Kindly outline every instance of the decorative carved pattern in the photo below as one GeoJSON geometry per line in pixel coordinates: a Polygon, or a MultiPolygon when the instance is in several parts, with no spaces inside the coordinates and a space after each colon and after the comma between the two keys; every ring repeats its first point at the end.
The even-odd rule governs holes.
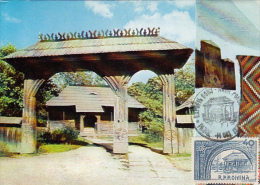
{"type": "Polygon", "coordinates": [[[127,85],[131,78],[130,76],[106,76],[102,78],[109,84],[109,85],[114,92],[116,92],[120,89],[121,89],[127,85]]]}
{"type": "Polygon", "coordinates": [[[177,138],[177,134],[176,131],[172,130],[168,130],[165,132],[165,136],[167,140],[172,141],[176,139],[177,138]]]}
{"type": "Polygon", "coordinates": [[[41,42],[54,41],[74,40],[79,39],[95,39],[121,37],[127,37],[146,36],[158,36],[160,31],[160,28],[154,28],[150,29],[149,27],[146,29],[141,28],[139,31],[137,28],[131,32],[131,28],[127,30],[126,29],[122,30],[118,29],[113,29],[113,31],[109,30],[103,31],[105,30],[98,31],[98,33],[95,29],[94,32],[90,31],[90,30],[86,32],[84,31],[80,32],[76,32],[72,33],[73,32],[67,33],[63,33],[62,35],[59,31],[58,34],[56,34],[52,33],[51,35],[49,34],[44,35],[40,33],[39,35],[39,39],[41,42]]]}
{"type": "Polygon", "coordinates": [[[119,128],[115,130],[115,136],[118,140],[122,141],[123,139],[124,141],[127,136],[127,132],[126,129],[122,128],[119,128]]]}

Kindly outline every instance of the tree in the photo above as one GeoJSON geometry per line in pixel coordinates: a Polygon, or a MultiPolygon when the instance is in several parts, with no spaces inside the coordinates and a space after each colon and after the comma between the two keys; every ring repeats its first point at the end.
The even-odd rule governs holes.
{"type": "Polygon", "coordinates": [[[195,69],[194,71],[195,63],[193,62],[188,62],[186,65],[175,73],[175,86],[176,104],[177,106],[181,105],[185,101],[192,95],[194,94],[195,82],[195,69]]]}
{"type": "Polygon", "coordinates": [[[17,71],[11,66],[9,64],[2,60],[3,58],[4,57],[16,51],[16,46],[11,43],[7,45],[0,48],[0,115],[3,116],[21,116],[22,112],[23,102],[23,89],[24,75],[21,73],[17,71]]]}
{"type": "Polygon", "coordinates": [[[157,141],[161,139],[162,138],[163,128],[163,123],[162,114],[163,104],[162,85],[161,81],[158,77],[154,77],[149,79],[147,83],[145,84],[141,82],[133,83],[128,89],[128,93],[144,105],[148,109],[139,114],[141,121],[142,125],[147,128],[147,130],[148,134],[146,139],[149,141],[157,141]]]}

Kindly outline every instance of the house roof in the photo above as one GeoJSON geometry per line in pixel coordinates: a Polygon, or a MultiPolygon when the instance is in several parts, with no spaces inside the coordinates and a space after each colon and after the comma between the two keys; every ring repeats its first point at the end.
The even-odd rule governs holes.
{"type": "Polygon", "coordinates": [[[22,117],[10,117],[0,116],[0,124],[21,124],[22,122],[22,117]]]}
{"type": "Polygon", "coordinates": [[[238,153],[234,152],[230,154],[223,158],[223,160],[229,161],[238,160],[248,160],[248,158],[242,153],[238,153]]]}
{"type": "Polygon", "coordinates": [[[193,102],[194,104],[195,94],[194,94],[188,98],[185,102],[178,107],[177,107],[176,111],[186,108],[190,108],[194,106],[193,102]]]}
{"type": "MultiPolygon", "coordinates": [[[[46,102],[46,106],[75,106],[76,108],[76,112],[104,112],[103,107],[104,106],[114,107],[115,97],[114,92],[108,87],[97,87],[75,86],[67,86],[57,97],[53,97],[53,98],[46,102]]],[[[128,107],[131,108],[144,108],[146,107],[130,96],[128,94],[128,107]]]]}

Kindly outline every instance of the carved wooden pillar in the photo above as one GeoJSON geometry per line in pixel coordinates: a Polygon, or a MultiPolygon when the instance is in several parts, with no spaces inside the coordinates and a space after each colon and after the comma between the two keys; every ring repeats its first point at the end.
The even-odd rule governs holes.
{"type": "Polygon", "coordinates": [[[107,75],[104,79],[110,86],[114,92],[115,94],[114,116],[113,131],[113,153],[127,153],[128,151],[128,114],[127,93],[127,85],[131,77],[127,76],[111,76],[107,77],[107,75]]]}
{"type": "Polygon", "coordinates": [[[37,138],[36,121],[37,123],[36,116],[36,100],[35,96],[39,88],[45,80],[34,80],[28,79],[24,81],[24,94],[23,107],[24,105],[23,112],[22,135],[21,148],[21,153],[35,153],[36,151],[37,138]]]}
{"type": "Polygon", "coordinates": [[[174,74],[168,74],[166,75],[159,75],[160,78],[163,84],[163,110],[164,130],[164,137],[163,152],[166,153],[178,153],[178,132],[176,127],[175,126],[175,117],[176,113],[175,104],[175,95],[174,78],[174,74]]]}

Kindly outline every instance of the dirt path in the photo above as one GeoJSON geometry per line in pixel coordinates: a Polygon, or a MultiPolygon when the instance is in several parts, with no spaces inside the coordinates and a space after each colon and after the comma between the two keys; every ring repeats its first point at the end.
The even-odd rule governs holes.
{"type": "Polygon", "coordinates": [[[128,158],[123,156],[113,155],[109,153],[102,147],[91,145],[71,151],[62,153],[60,153],[43,155],[31,157],[11,158],[0,158],[0,184],[3,185],[22,185],[26,185],[71,184],[98,185],[118,185],[123,184],[132,185],[152,185],[156,184],[161,185],[165,184],[188,185],[192,184],[190,181],[190,172],[181,171],[172,166],[168,159],[164,156],[153,152],[148,149],[137,146],[129,146],[129,151],[128,158]]]}

